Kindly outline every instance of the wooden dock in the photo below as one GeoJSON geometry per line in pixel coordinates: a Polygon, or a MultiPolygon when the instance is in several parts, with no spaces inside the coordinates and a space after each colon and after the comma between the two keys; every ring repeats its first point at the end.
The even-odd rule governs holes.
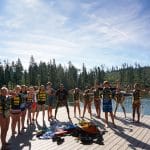
{"type": "MultiPolygon", "coordinates": [[[[117,116],[115,120],[116,125],[116,129],[112,126],[110,116],[109,119],[109,127],[105,129],[104,126],[104,116],[103,112],[101,113],[102,119],[97,119],[94,114],[95,114],[95,110],[93,110],[93,116],[91,120],[96,124],[100,126],[101,130],[105,130],[107,131],[103,137],[104,137],[104,145],[99,145],[95,143],[94,143],[90,145],[84,145],[74,137],[70,136],[66,136],[64,137],[65,141],[60,145],[56,145],[58,144],[56,142],[52,142],[52,139],[42,140],[36,138],[36,130],[41,129],[43,126],[42,116],[41,112],[40,112],[38,120],[38,124],[35,124],[28,127],[24,132],[24,133],[15,137],[11,137],[11,131],[9,127],[9,129],[7,137],[7,141],[11,143],[10,148],[10,150],[64,150],[101,150],[99,149],[108,150],[131,150],[129,149],[139,150],[143,149],[146,150],[150,150],[150,116],[146,116],[146,115],[141,118],[141,123],[132,123],[131,114],[127,114],[127,118],[125,120],[123,113],[117,112],[117,116]]],[[[63,108],[59,108],[57,118],[60,121],[68,121],[67,115],[65,107],[61,107],[63,108]]],[[[73,123],[78,123],[80,118],[74,118],[73,109],[73,107],[70,107],[70,111],[71,117],[73,123]]],[[[48,128],[50,124],[47,119],[47,111],[46,113],[45,120],[45,124],[48,128]]],[[[84,119],[90,120],[90,116],[87,112],[84,119]]],[[[1,148],[1,143],[0,146],[1,148]]]]}

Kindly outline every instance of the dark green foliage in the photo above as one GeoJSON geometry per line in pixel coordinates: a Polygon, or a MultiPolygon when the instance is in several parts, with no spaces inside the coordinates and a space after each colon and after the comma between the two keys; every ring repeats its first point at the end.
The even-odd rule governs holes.
{"type": "Polygon", "coordinates": [[[87,86],[94,86],[95,83],[100,82],[98,83],[103,83],[104,79],[110,81],[114,86],[117,80],[121,81],[119,82],[126,87],[128,85],[134,86],[132,85],[136,82],[140,83],[143,87],[150,87],[150,66],[145,66],[143,67],[136,63],[135,62],[135,66],[130,66],[126,63],[125,63],[119,68],[118,66],[114,67],[113,65],[111,69],[106,69],[104,65],[101,65],[92,69],[88,71],[85,65],[86,64],[83,64],[82,69],[77,68],[73,65],[71,61],[69,61],[68,66],[62,66],[62,64],[56,65],[55,59],[51,60],[47,63],[41,61],[38,65],[36,62],[33,56],[31,56],[28,70],[24,70],[20,59],[18,59],[16,63],[13,61],[10,65],[7,60],[2,63],[0,61],[0,86],[6,85],[7,86],[13,88],[16,84],[35,85],[39,85],[41,84],[46,85],[47,82],[50,81],[53,83],[53,88],[58,88],[59,84],[62,82],[67,89],[71,89],[77,87],[81,89],[83,89],[87,86]]]}
{"type": "Polygon", "coordinates": [[[0,86],[4,85],[4,81],[5,83],[4,78],[4,68],[0,62],[0,86]]]}

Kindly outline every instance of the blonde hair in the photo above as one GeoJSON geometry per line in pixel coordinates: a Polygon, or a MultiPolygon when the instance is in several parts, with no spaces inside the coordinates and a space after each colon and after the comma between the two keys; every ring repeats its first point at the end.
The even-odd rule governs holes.
{"type": "Polygon", "coordinates": [[[103,84],[104,85],[109,84],[109,82],[108,81],[104,81],[103,84]]]}
{"type": "Polygon", "coordinates": [[[1,93],[2,91],[6,91],[8,94],[8,89],[6,87],[2,87],[1,89],[1,93]]]}

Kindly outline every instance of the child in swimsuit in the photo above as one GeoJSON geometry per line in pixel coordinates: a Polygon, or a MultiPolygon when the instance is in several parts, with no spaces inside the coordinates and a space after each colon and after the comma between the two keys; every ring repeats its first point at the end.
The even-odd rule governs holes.
{"type": "Polygon", "coordinates": [[[81,117],[80,103],[80,92],[79,88],[75,88],[73,92],[74,108],[74,115],[76,118],[76,106],[78,109],[79,113],[79,117],[81,117]]]}
{"type": "Polygon", "coordinates": [[[133,97],[132,105],[133,111],[133,123],[135,120],[135,111],[137,111],[137,121],[139,124],[140,120],[140,108],[141,102],[140,104],[141,93],[140,89],[139,84],[136,83],[134,86],[133,97]]]}
{"type": "Polygon", "coordinates": [[[20,132],[20,122],[21,110],[21,106],[20,108],[21,104],[21,100],[22,102],[20,91],[21,91],[21,87],[18,85],[17,85],[14,92],[13,93],[11,100],[11,112],[12,122],[11,126],[12,130],[12,135],[16,134],[16,133],[15,129],[17,124],[18,124],[18,135],[20,132]]]}
{"type": "Polygon", "coordinates": [[[92,100],[90,96],[90,90],[88,89],[86,89],[83,94],[84,106],[83,114],[82,118],[84,118],[85,113],[86,109],[87,108],[90,115],[90,118],[92,118],[91,104],[92,100]]]}
{"type": "Polygon", "coordinates": [[[119,88],[117,88],[115,94],[114,98],[116,102],[115,110],[114,113],[114,117],[115,117],[117,109],[119,105],[120,104],[123,110],[125,117],[126,119],[126,113],[125,108],[123,104],[125,99],[125,97],[121,92],[119,88]]]}
{"type": "Polygon", "coordinates": [[[41,109],[42,107],[43,115],[43,120],[44,122],[45,112],[45,104],[47,97],[47,95],[46,90],[44,85],[41,85],[39,91],[37,95],[37,102],[38,104],[37,109],[36,120],[37,120],[40,108],[41,109]]]}

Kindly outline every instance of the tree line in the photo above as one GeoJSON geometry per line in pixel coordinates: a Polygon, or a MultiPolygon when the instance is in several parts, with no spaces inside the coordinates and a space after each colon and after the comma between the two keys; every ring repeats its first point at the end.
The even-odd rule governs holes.
{"type": "Polygon", "coordinates": [[[47,63],[46,63],[42,61],[38,64],[35,60],[33,56],[31,56],[28,69],[24,69],[24,68],[19,57],[16,62],[12,61],[10,64],[8,61],[0,62],[0,87],[4,85],[8,86],[9,88],[13,88],[16,84],[34,85],[32,86],[44,84],[42,85],[44,85],[49,81],[53,82],[52,83],[54,88],[58,87],[60,83],[63,83],[66,88],[71,89],[77,87],[81,89],[83,89],[87,86],[91,86],[95,84],[97,82],[101,83],[105,80],[109,81],[113,84],[115,84],[116,80],[119,80],[121,84],[125,86],[129,85],[133,86],[134,82],[140,83],[144,88],[146,87],[150,87],[150,66],[142,66],[139,64],[135,63],[133,67],[133,65],[129,65],[125,63],[120,67],[117,66],[107,69],[104,64],[93,68],[89,70],[87,70],[86,66],[83,64],[81,69],[79,69],[73,65],[71,61],[68,62],[68,66],[62,66],[62,64],[60,64],[56,65],[55,59],[51,60],[47,63]]]}

